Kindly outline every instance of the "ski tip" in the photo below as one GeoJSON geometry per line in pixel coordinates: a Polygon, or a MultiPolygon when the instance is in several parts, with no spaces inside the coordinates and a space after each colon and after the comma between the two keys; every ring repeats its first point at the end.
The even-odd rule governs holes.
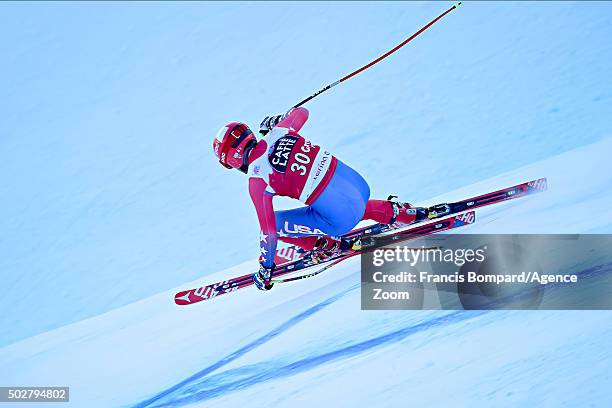
{"type": "Polygon", "coordinates": [[[458,2],[456,3],[455,3],[453,7],[456,8],[458,8],[462,3],[463,2],[458,2]]]}
{"type": "Polygon", "coordinates": [[[536,192],[546,191],[548,188],[547,178],[543,177],[535,180],[530,181],[527,183],[529,191],[538,191],[536,192]]]}

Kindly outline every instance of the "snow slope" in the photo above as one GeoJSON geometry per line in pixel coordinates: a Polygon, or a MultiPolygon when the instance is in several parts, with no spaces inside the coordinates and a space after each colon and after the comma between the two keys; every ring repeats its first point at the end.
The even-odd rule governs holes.
{"type": "MultiPolygon", "coordinates": [[[[298,100],[384,52],[451,4],[403,2],[34,3],[0,2],[0,111],[0,311],[0,385],[70,385],[73,407],[146,406],[253,406],[360,405],[610,406],[611,314],[603,312],[360,312],[357,260],[349,261],[316,278],[282,286],[269,293],[247,290],[194,307],[178,308],[172,302],[173,291],[254,270],[258,227],[241,176],[221,169],[211,155],[211,140],[219,125],[238,118],[255,126],[265,114],[282,112],[298,100]]],[[[548,193],[478,211],[478,221],[464,232],[612,232],[611,194],[612,110],[612,2],[464,2],[463,6],[390,59],[310,103],[311,118],[303,134],[327,146],[366,176],[377,198],[396,192],[409,201],[427,203],[459,198],[536,177],[548,176],[548,193]]]]}
{"type": "MultiPolygon", "coordinates": [[[[218,126],[236,118],[256,125],[265,114],[281,112],[308,94],[381,54],[445,9],[450,3],[381,2],[207,3],[49,3],[1,2],[0,7],[0,88],[3,96],[0,100],[0,198],[0,346],[133,302],[256,256],[257,224],[240,175],[222,170],[214,160],[209,146],[218,126]]],[[[465,2],[462,6],[393,57],[310,103],[311,119],[303,134],[325,145],[367,177],[376,198],[395,193],[416,202],[612,135],[610,79],[612,75],[612,2],[465,2]]]]}
{"type": "MultiPolygon", "coordinates": [[[[332,405],[343,406],[405,406],[411,404],[431,406],[611,406],[612,394],[609,389],[612,330],[612,314],[605,312],[496,311],[492,312],[360,311],[358,260],[350,260],[317,277],[276,287],[269,294],[249,289],[186,308],[173,305],[173,289],[98,316],[8,345],[0,349],[0,384],[67,384],[72,387],[71,406],[103,407],[116,406],[247,406],[251,407],[332,405]]],[[[603,204],[612,201],[611,172],[594,172],[592,168],[606,168],[612,146],[612,138],[606,139],[445,194],[435,200],[449,200],[542,176],[548,176],[549,192],[477,210],[477,223],[462,229],[466,232],[612,232],[612,210],[603,204]],[[572,216],[584,208],[602,208],[597,217],[572,216]]],[[[182,284],[181,289],[238,275],[256,266],[255,259],[196,281],[182,284]]]]}

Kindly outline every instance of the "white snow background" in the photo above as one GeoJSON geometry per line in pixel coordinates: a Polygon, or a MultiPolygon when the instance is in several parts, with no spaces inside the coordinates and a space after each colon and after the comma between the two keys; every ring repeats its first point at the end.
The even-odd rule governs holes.
{"type": "MultiPolygon", "coordinates": [[[[0,108],[3,115],[0,126],[0,385],[70,385],[72,406],[162,405],[299,406],[330,402],[340,406],[469,405],[610,405],[611,315],[604,312],[499,312],[495,313],[363,312],[359,309],[358,262],[350,262],[313,279],[277,288],[264,294],[251,289],[185,309],[173,305],[174,290],[251,271],[256,265],[258,228],[243,176],[220,168],[210,149],[216,129],[230,120],[243,120],[255,127],[264,115],[282,112],[301,99],[393,47],[452,4],[387,2],[137,3],[0,3],[0,108]]],[[[607,2],[467,2],[392,57],[309,103],[310,119],[301,133],[328,148],[367,177],[375,198],[392,193],[419,204],[460,198],[534,177],[549,177],[549,193],[480,211],[472,232],[611,232],[612,74],[612,4],[607,2]]]]}

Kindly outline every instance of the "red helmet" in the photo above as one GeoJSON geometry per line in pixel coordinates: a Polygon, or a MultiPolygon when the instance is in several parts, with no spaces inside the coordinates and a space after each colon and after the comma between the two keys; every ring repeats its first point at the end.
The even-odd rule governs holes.
{"type": "Polygon", "coordinates": [[[235,168],[240,170],[246,173],[248,166],[248,152],[254,147],[257,142],[253,133],[246,124],[238,122],[231,122],[220,129],[217,134],[213,142],[213,146],[214,152],[220,163],[228,169],[235,168]]]}

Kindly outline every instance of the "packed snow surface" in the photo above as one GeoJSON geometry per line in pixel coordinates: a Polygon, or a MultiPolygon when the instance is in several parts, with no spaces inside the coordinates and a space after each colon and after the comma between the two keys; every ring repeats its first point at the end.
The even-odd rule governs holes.
{"type": "MultiPolygon", "coordinates": [[[[265,115],[280,113],[302,98],[385,52],[451,5],[437,2],[279,3],[0,3],[0,79],[2,120],[0,124],[0,272],[0,385],[68,385],[72,389],[70,406],[303,406],[317,404],[345,406],[468,405],[524,405],[610,406],[612,314],[605,312],[367,312],[359,310],[359,260],[350,260],[317,277],[277,287],[268,294],[249,289],[190,307],[174,306],[174,291],[254,271],[259,227],[241,175],[223,170],[213,158],[210,141],[219,127],[230,120],[243,120],[255,127],[265,115]]],[[[311,118],[301,133],[324,145],[365,176],[378,199],[395,192],[404,200],[425,204],[462,198],[539,177],[548,177],[548,192],[477,211],[477,222],[462,233],[610,233],[612,229],[612,91],[612,2],[466,2],[394,56],[307,104],[311,118]]],[[[292,204],[279,199],[282,209],[292,204]]]]}

